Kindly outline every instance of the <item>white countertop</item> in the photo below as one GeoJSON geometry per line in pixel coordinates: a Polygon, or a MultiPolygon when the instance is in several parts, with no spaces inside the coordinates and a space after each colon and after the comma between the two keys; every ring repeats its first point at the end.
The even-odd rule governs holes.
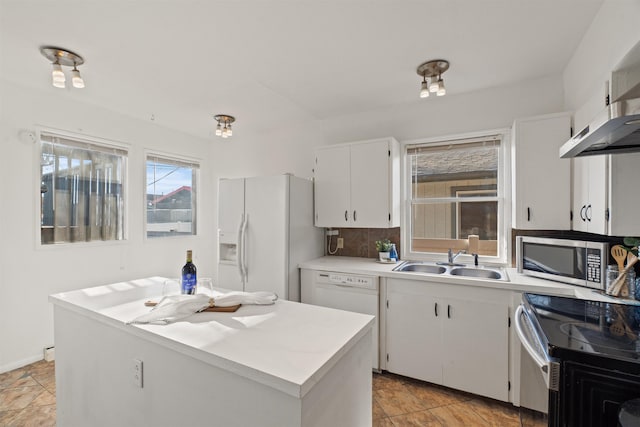
{"type": "Polygon", "coordinates": [[[325,256],[298,264],[300,268],[316,270],[333,271],[345,273],[371,275],[390,278],[398,278],[470,286],[507,290],[521,292],[548,294],[619,303],[637,303],[632,301],[611,297],[591,289],[533,277],[521,274],[514,268],[503,268],[507,273],[508,281],[475,278],[456,276],[406,272],[397,272],[391,271],[403,261],[394,264],[380,263],[375,259],[367,258],[336,256],[325,256]]]}
{"type": "Polygon", "coordinates": [[[199,313],[169,325],[129,325],[125,323],[151,310],[143,305],[146,300],[159,299],[165,278],[154,277],[50,295],[49,299],[54,305],[80,313],[90,318],[109,324],[145,339],[156,342],[210,364],[272,387],[296,397],[303,397],[323,375],[372,327],[374,320],[372,316],[279,300],[274,305],[260,306],[246,304],[233,313],[213,312],[199,313]]]}

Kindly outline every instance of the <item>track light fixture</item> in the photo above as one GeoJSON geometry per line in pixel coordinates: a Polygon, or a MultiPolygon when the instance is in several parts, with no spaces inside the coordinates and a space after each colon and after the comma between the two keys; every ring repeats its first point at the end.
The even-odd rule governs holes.
{"type": "Polygon", "coordinates": [[[446,92],[442,75],[449,67],[449,62],[445,60],[439,59],[429,61],[422,64],[417,68],[417,74],[423,77],[423,80],[421,84],[420,97],[425,98],[429,96],[429,92],[436,93],[437,96],[444,96],[446,92]],[[431,81],[427,84],[427,77],[431,81]]]}
{"type": "Polygon", "coordinates": [[[50,46],[40,46],[40,53],[52,62],[52,83],[54,87],[61,88],[65,88],[66,78],[61,66],[73,67],[72,72],[72,85],[76,88],[84,88],[85,84],[77,67],[84,63],[84,59],[79,55],[66,49],[50,46]]]}
{"type": "Polygon", "coordinates": [[[235,121],[235,117],[229,115],[219,114],[214,116],[214,118],[217,122],[215,134],[224,138],[230,137],[233,133],[231,124],[235,121]]]}

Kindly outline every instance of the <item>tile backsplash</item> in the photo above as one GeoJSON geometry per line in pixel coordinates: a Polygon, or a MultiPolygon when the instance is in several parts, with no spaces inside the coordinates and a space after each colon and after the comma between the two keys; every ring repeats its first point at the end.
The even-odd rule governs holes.
{"type": "MultiPolygon", "coordinates": [[[[375,241],[384,239],[388,239],[396,245],[399,257],[401,257],[400,250],[400,227],[383,229],[375,228],[335,228],[332,230],[338,230],[340,235],[331,237],[331,244],[330,249],[332,253],[336,249],[337,237],[344,238],[344,248],[340,249],[332,255],[371,258],[378,258],[378,253],[375,247],[375,241]]],[[[330,237],[327,237],[327,243],[330,237]]]]}

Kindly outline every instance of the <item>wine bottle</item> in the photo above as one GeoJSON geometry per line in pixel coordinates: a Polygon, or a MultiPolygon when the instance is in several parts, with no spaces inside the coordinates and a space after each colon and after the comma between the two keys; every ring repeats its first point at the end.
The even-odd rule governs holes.
{"type": "Polygon", "coordinates": [[[186,264],[182,268],[181,293],[184,294],[195,294],[196,290],[197,278],[196,267],[192,261],[192,250],[187,250],[186,264]]]}

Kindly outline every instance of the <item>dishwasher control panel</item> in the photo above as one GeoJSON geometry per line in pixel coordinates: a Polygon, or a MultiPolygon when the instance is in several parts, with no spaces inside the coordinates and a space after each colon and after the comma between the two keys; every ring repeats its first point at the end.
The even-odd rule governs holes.
{"type": "Polygon", "coordinates": [[[342,273],[324,272],[317,272],[317,283],[322,283],[369,289],[377,289],[378,277],[346,274],[342,273]]]}

